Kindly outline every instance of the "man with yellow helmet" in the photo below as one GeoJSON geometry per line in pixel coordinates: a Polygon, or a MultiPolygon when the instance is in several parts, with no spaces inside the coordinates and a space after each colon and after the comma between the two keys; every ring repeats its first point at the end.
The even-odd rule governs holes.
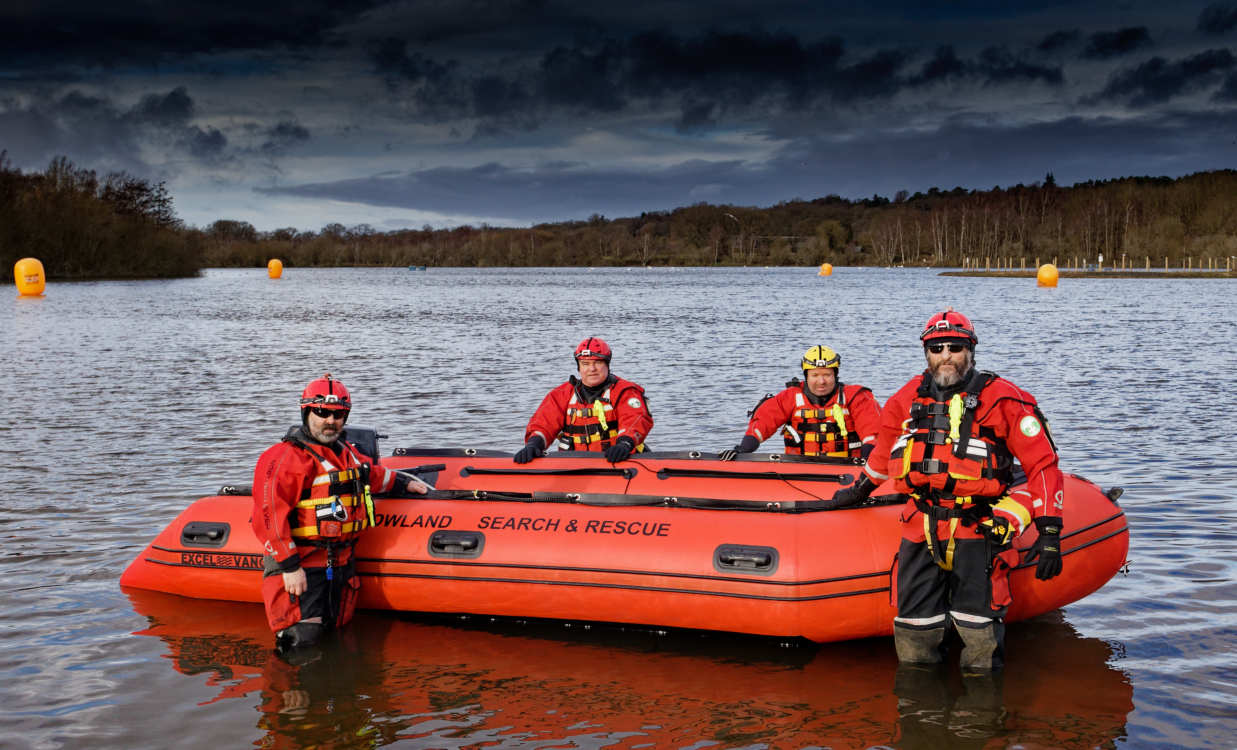
{"type": "Polygon", "coordinates": [[[759,445],[781,427],[787,454],[865,459],[873,448],[880,425],[880,408],[871,391],[863,386],[842,384],[838,378],[840,355],[828,346],[816,345],[806,350],[801,362],[803,381],[792,379],[785,390],[776,395],[769,394],[749,413],[751,418],[745,434],[738,445],[719,454],[721,460],[734,460],[738,454],[754,452],[759,445]]]}

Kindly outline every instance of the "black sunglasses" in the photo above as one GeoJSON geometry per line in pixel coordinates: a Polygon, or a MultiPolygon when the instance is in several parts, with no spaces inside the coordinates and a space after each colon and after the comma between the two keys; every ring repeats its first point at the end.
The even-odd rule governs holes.
{"type": "Polygon", "coordinates": [[[925,344],[926,349],[935,354],[939,354],[943,352],[947,346],[951,353],[958,353],[968,348],[966,345],[959,343],[951,343],[947,344],[943,343],[925,344]]]}
{"type": "Polygon", "coordinates": [[[342,421],[346,420],[349,414],[348,410],[330,409],[314,406],[310,410],[313,414],[321,418],[335,417],[342,421]]]}

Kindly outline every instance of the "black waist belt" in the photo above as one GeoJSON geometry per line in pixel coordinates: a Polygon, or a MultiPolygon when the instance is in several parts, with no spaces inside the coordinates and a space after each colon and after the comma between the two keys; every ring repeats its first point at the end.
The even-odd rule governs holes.
{"type": "Polygon", "coordinates": [[[301,544],[327,550],[329,553],[341,549],[354,547],[358,539],[353,538],[345,541],[323,540],[298,540],[297,544],[301,544]]]}

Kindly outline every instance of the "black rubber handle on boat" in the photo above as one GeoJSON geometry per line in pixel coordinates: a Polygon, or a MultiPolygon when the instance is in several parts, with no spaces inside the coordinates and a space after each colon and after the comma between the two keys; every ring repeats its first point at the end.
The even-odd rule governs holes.
{"type": "Polygon", "coordinates": [[[637,470],[633,468],[603,468],[540,469],[530,468],[521,469],[513,468],[479,468],[465,465],[460,471],[460,475],[466,477],[472,474],[485,475],[529,475],[574,476],[584,475],[595,476],[621,476],[629,480],[636,475],[637,470]]]}
{"type": "Polygon", "coordinates": [[[663,468],[656,473],[659,479],[665,479],[675,477],[697,477],[720,478],[773,479],[803,481],[827,481],[847,485],[854,481],[852,475],[848,474],[749,472],[707,469],[687,469],[663,468]]]}
{"type": "Polygon", "coordinates": [[[438,472],[446,469],[446,464],[430,464],[400,470],[408,473],[417,474],[438,472]]]}

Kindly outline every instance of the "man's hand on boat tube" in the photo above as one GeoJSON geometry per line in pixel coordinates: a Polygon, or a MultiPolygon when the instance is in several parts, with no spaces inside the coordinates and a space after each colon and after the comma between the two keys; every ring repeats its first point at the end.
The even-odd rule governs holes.
{"type": "Polygon", "coordinates": [[[751,435],[744,435],[740,443],[733,448],[724,450],[718,454],[720,461],[733,461],[739,453],[753,453],[760,444],[755,437],[751,435]]]}
{"type": "Polygon", "coordinates": [[[426,494],[432,487],[417,477],[410,477],[406,485],[406,492],[418,494],[426,494]]]}
{"type": "Polygon", "coordinates": [[[395,471],[395,475],[394,486],[391,493],[391,497],[404,497],[412,495],[422,495],[435,488],[430,484],[421,479],[415,475],[406,471],[395,471]]]}
{"type": "Polygon", "coordinates": [[[295,571],[282,573],[284,587],[288,594],[294,596],[298,596],[304,593],[307,588],[307,577],[304,569],[298,567],[295,571]]]}
{"type": "Polygon", "coordinates": [[[534,435],[528,441],[525,446],[514,454],[513,459],[516,464],[524,464],[530,462],[535,458],[541,457],[545,455],[545,443],[539,435],[534,435]]]}
{"type": "Polygon", "coordinates": [[[857,482],[836,492],[829,504],[829,508],[843,508],[857,505],[868,499],[871,494],[877,486],[865,473],[861,473],[857,482]]]}
{"type": "Polygon", "coordinates": [[[606,460],[612,464],[615,464],[627,459],[631,454],[635,447],[635,443],[633,439],[625,435],[617,438],[614,444],[604,451],[604,455],[606,460]]]}

